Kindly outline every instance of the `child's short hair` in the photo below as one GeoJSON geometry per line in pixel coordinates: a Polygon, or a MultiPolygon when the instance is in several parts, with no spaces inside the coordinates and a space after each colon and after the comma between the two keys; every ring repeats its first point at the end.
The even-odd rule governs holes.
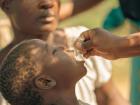
{"type": "Polygon", "coordinates": [[[38,45],[34,43],[35,42],[39,40],[28,40],[30,41],[25,41],[21,43],[11,50],[10,52],[3,62],[1,67],[0,70],[0,90],[9,103],[13,105],[42,105],[41,102],[42,102],[42,98],[38,92],[32,87],[32,81],[40,72],[40,70],[38,70],[38,64],[35,60],[34,62],[34,56],[36,55],[32,55],[30,51],[33,50],[39,50],[39,46],[38,45]],[[33,43],[32,44],[28,44],[31,42],[33,42],[33,43]]]}

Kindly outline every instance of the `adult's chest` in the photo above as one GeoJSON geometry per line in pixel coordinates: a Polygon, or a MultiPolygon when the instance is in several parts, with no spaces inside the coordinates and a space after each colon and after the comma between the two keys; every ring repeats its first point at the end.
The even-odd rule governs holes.
{"type": "Polygon", "coordinates": [[[61,46],[68,47],[68,40],[67,36],[63,30],[58,30],[54,32],[53,33],[52,35],[49,39],[49,43],[56,46],[61,46]]]}

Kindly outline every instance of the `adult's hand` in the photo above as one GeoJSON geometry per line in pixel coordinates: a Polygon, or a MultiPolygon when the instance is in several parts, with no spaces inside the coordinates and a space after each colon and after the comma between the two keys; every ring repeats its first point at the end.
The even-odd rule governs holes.
{"type": "Polygon", "coordinates": [[[93,55],[101,56],[108,59],[115,59],[119,58],[118,51],[117,47],[118,49],[119,44],[121,44],[121,40],[123,37],[116,36],[109,32],[105,30],[98,28],[94,28],[96,29],[93,29],[83,32],[78,39],[77,39],[75,43],[75,47],[87,58],[90,56],[95,56],[93,55]]]}

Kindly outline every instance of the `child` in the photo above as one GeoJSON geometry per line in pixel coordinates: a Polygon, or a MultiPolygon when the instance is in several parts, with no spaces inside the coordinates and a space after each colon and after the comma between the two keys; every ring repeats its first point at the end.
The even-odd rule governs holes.
{"type": "MultiPolygon", "coordinates": [[[[0,4],[2,8],[8,16],[11,21],[15,37],[12,43],[8,45],[5,49],[0,52],[0,60],[1,62],[3,58],[12,47],[22,41],[26,39],[38,38],[39,39],[43,40],[52,45],[59,45],[64,46],[69,48],[73,48],[73,43],[80,34],[82,32],[88,29],[84,27],[60,29],[56,29],[58,24],[58,20],[59,10],[60,5],[59,0],[5,0],[1,0],[0,4]]],[[[90,57],[92,58],[86,60],[86,66],[88,71],[86,76],[78,82],[77,86],[76,87],[76,94],[78,98],[79,99],[87,103],[89,103],[93,105],[96,105],[96,100],[94,90],[98,88],[100,89],[98,89],[102,95],[103,98],[107,98],[109,99],[104,101],[111,102],[109,101],[116,103],[118,102],[118,95],[120,99],[124,101],[122,97],[115,90],[115,94],[114,92],[115,88],[114,87],[110,82],[111,70],[110,62],[98,57],[90,57]],[[112,95],[114,96],[112,99],[112,95]]],[[[119,105],[121,105],[120,102],[119,105]]],[[[98,101],[98,96],[97,99],[98,101]]]]}
{"type": "Polygon", "coordinates": [[[81,102],[83,101],[78,101],[75,94],[75,88],[76,82],[86,74],[86,70],[83,64],[85,62],[77,62],[74,58],[74,53],[68,50],[58,46],[53,46],[47,45],[44,41],[36,39],[25,41],[24,41],[12,49],[4,61],[1,67],[0,74],[0,89],[3,95],[8,101],[11,105],[88,105],[81,102]]]}

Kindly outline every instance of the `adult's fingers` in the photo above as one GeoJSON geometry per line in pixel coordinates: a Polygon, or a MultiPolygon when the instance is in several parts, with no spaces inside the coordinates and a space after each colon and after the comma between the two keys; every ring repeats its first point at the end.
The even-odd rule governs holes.
{"type": "Polygon", "coordinates": [[[84,42],[82,42],[81,46],[82,44],[82,46],[85,50],[89,50],[93,48],[94,47],[96,46],[94,45],[92,40],[88,40],[84,42]]]}
{"type": "Polygon", "coordinates": [[[86,58],[88,58],[88,57],[96,55],[96,53],[94,49],[91,49],[89,50],[85,53],[82,55],[86,58]]]}
{"type": "Polygon", "coordinates": [[[91,49],[93,46],[93,42],[92,44],[93,40],[93,39],[95,35],[95,30],[93,29],[89,30],[88,30],[82,33],[81,33],[80,37],[76,40],[74,44],[75,48],[77,48],[80,52],[85,53],[87,49],[88,50],[91,49]]]}
{"type": "Polygon", "coordinates": [[[91,29],[86,31],[82,33],[81,34],[81,35],[84,39],[84,41],[91,40],[93,40],[94,37],[96,32],[95,31],[94,29],[91,29]]]}
{"type": "Polygon", "coordinates": [[[104,53],[93,48],[82,55],[86,58],[87,58],[91,56],[101,56],[106,58],[111,59],[108,54],[109,53],[104,53]]]}
{"type": "Polygon", "coordinates": [[[84,52],[85,51],[82,45],[82,43],[83,43],[85,39],[83,35],[82,35],[75,41],[74,46],[74,47],[80,51],[80,52],[84,52]]]}

